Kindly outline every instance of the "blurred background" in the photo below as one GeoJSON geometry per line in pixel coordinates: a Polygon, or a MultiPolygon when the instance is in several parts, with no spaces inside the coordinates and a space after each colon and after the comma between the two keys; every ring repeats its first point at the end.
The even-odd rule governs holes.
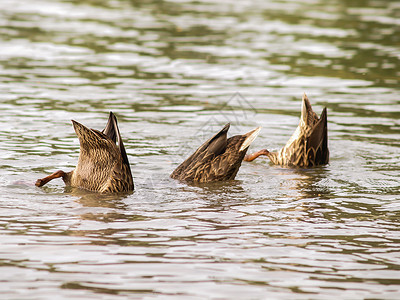
{"type": "Polygon", "coordinates": [[[323,298],[362,299],[366,297],[392,299],[400,298],[400,207],[399,203],[400,169],[400,2],[387,0],[325,1],[320,0],[174,1],[75,0],[1,0],[0,8],[0,229],[2,242],[0,248],[0,290],[6,299],[27,299],[82,298],[88,299],[165,298],[200,299],[209,298],[298,299],[323,298]],[[189,186],[169,179],[169,174],[194,150],[227,122],[231,123],[230,134],[244,133],[258,126],[264,127],[249,152],[265,148],[276,150],[284,145],[299,122],[301,98],[305,91],[318,114],[327,106],[330,155],[330,165],[309,170],[282,168],[270,165],[266,158],[243,164],[234,182],[197,187],[189,186]],[[74,119],[92,128],[104,129],[109,111],[116,113],[137,189],[133,194],[103,196],[65,187],[61,179],[41,188],[34,187],[35,180],[59,169],[73,170],[79,155],[79,144],[70,121],[74,119]]]}

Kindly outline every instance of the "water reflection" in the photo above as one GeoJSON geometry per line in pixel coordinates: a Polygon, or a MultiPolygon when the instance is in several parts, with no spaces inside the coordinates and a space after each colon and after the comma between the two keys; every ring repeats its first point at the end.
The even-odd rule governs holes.
{"type": "Polygon", "coordinates": [[[332,196],[333,189],[329,187],[328,179],[329,181],[329,166],[323,166],[310,169],[299,169],[294,171],[294,173],[302,177],[298,181],[296,188],[301,191],[303,199],[316,199],[314,198],[329,200],[332,196]]]}
{"type": "Polygon", "coordinates": [[[66,187],[64,191],[75,197],[79,197],[79,203],[84,207],[100,207],[121,209],[123,210],[128,208],[122,201],[134,193],[127,193],[105,194],[101,194],[84,190],[77,188],[70,187],[66,187]]]}

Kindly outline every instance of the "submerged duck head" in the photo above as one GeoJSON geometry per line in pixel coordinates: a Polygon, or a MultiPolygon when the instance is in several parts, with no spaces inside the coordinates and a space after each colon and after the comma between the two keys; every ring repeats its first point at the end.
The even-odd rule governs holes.
{"type": "Polygon", "coordinates": [[[80,154],[76,168],[71,172],[58,171],[42,179],[37,179],[36,186],[42,186],[53,179],[61,177],[67,186],[68,185],[102,193],[111,192],[125,192],[134,190],[133,181],[129,164],[124,145],[121,138],[117,123],[117,120],[114,114],[110,112],[108,122],[103,131],[91,129],[72,119],[73,126],[80,143],[80,154]]]}
{"type": "Polygon", "coordinates": [[[256,138],[261,128],[261,126],[245,134],[227,138],[227,134],[231,124],[228,123],[216,134],[204,143],[190,156],[175,169],[171,175],[172,178],[190,183],[197,182],[208,182],[230,180],[234,179],[240,167],[242,161],[250,145],[256,138]]]}
{"type": "Polygon", "coordinates": [[[304,94],[302,99],[301,114],[299,124],[295,131],[284,147],[279,151],[275,152],[271,152],[266,149],[263,149],[255,153],[246,156],[244,160],[251,161],[262,155],[266,155],[273,164],[294,167],[311,167],[319,165],[327,164],[329,161],[328,136],[327,131],[327,111],[326,106],[323,110],[320,117],[314,112],[307,96],[304,94]]]}

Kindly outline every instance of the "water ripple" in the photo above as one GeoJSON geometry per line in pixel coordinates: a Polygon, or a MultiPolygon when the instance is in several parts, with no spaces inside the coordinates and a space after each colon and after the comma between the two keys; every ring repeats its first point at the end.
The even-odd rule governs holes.
{"type": "Polygon", "coordinates": [[[351,4],[338,0],[328,4],[322,1],[169,1],[162,3],[155,1],[26,1],[4,0],[0,2],[0,104],[2,127],[0,134],[0,225],[2,236],[0,259],[2,265],[1,286],[6,299],[32,299],[32,289],[37,299],[92,298],[123,299],[127,297],[152,298],[219,298],[330,299],[399,298],[399,192],[399,83],[398,4],[390,1],[351,4]],[[225,123],[231,122],[231,134],[244,133],[260,125],[264,127],[251,149],[280,149],[298,125],[301,95],[308,94],[316,113],[328,108],[330,165],[310,170],[292,169],[271,166],[266,159],[243,164],[234,182],[193,187],[170,179],[169,175],[180,162],[225,123]],[[110,109],[117,115],[135,182],[136,192],[126,195],[101,195],[63,186],[62,180],[55,180],[41,189],[33,186],[36,179],[59,169],[72,171],[78,159],[79,144],[70,121],[74,119],[94,129],[103,129],[110,109]]]}

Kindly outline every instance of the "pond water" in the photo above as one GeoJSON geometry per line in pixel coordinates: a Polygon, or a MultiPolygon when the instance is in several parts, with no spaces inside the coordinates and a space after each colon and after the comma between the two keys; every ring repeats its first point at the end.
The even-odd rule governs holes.
{"type": "Polygon", "coordinates": [[[400,2],[386,0],[328,1],[316,0],[223,1],[211,0],[126,1],[120,0],[1,0],[0,5],[0,171],[0,298],[7,299],[124,299],[130,298],[217,299],[400,299],[400,2]],[[234,182],[201,186],[189,186],[170,179],[169,175],[186,156],[227,122],[231,122],[231,134],[244,133],[260,125],[263,129],[249,152],[265,148],[275,150],[283,146],[298,124],[302,95],[306,91],[316,113],[328,108],[330,165],[307,170],[282,168],[270,165],[266,158],[243,164],[234,182]],[[79,153],[79,145],[70,120],[74,119],[92,128],[103,129],[110,110],[116,114],[131,165],[136,191],[128,195],[101,195],[64,187],[62,180],[54,180],[42,188],[34,187],[35,180],[60,169],[67,171],[75,167],[79,153]]]}

